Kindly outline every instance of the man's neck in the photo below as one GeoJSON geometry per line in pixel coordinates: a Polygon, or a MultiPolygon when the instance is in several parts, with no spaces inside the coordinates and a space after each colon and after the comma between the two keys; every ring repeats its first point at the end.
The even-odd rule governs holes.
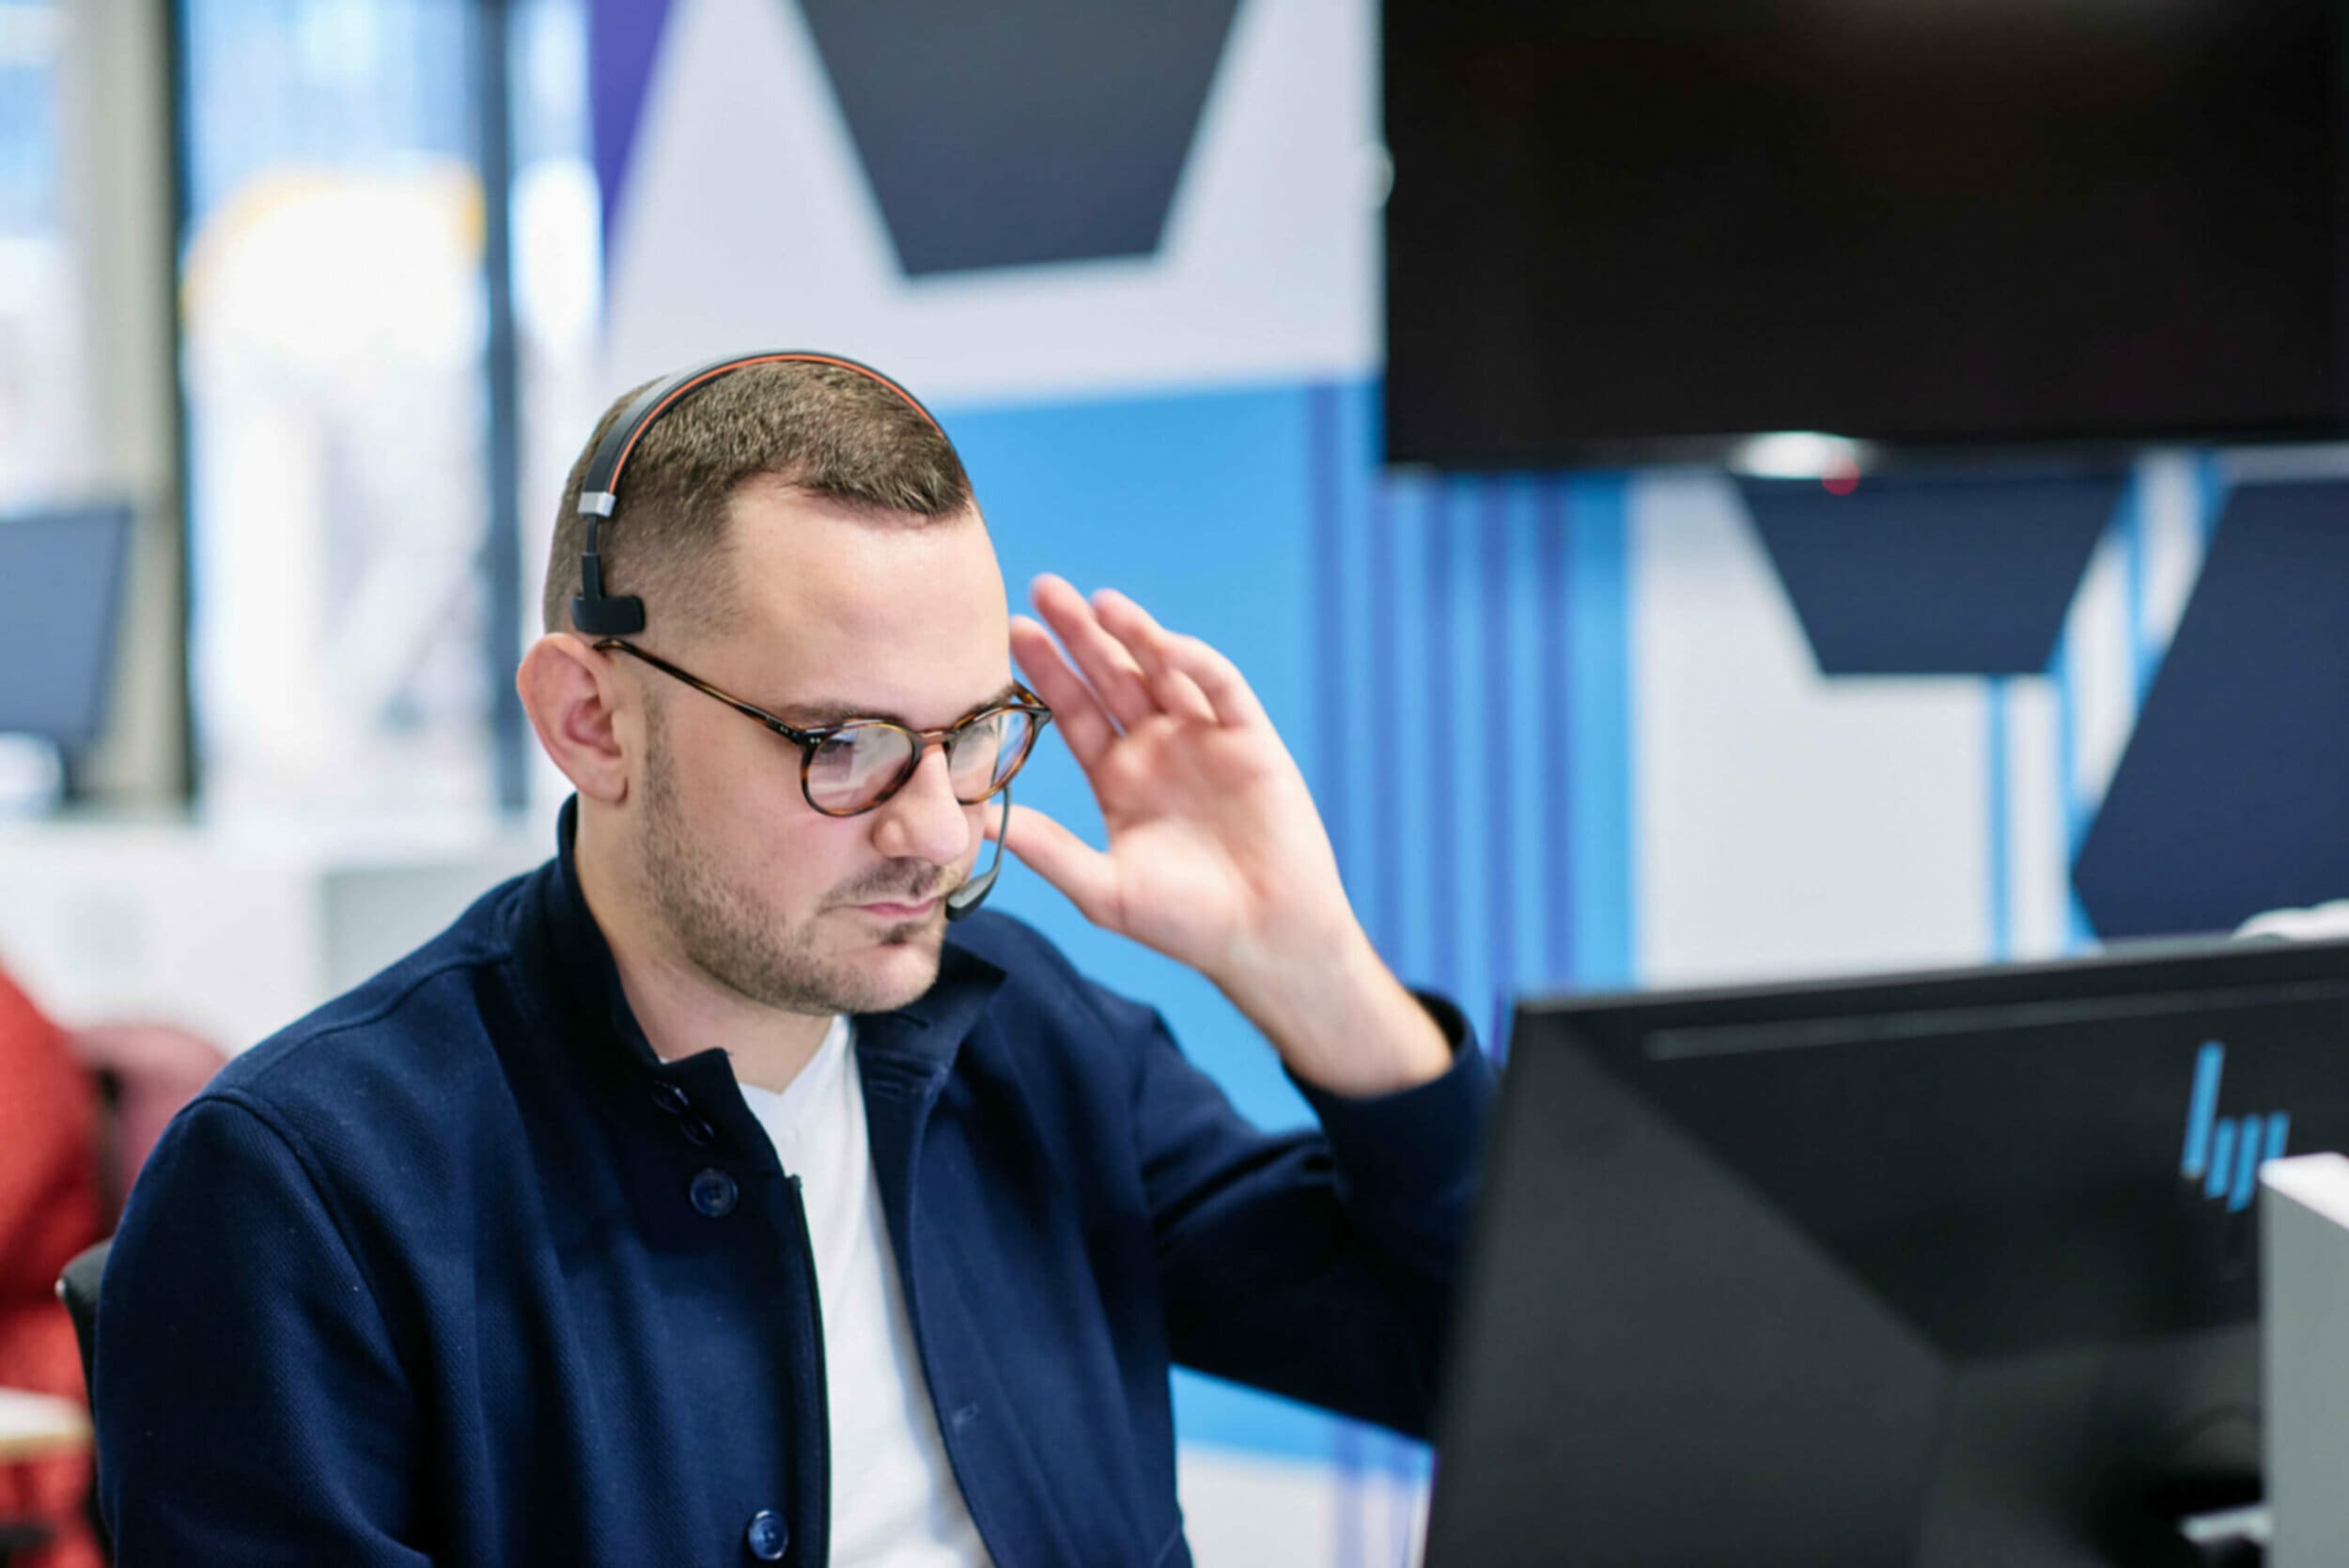
{"type": "Polygon", "coordinates": [[[614,884],[610,846],[594,843],[583,820],[573,846],[573,861],[582,894],[613,955],[627,1002],[657,1057],[671,1062],[715,1047],[728,1053],[738,1082],[779,1093],[790,1084],[820,1048],[832,1021],[831,1017],[786,1012],[757,1003],[711,979],[636,915],[637,906],[614,884]]]}

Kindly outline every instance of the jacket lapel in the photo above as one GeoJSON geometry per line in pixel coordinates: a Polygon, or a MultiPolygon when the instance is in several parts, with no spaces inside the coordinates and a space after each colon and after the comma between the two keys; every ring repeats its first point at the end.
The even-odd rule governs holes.
{"type": "Polygon", "coordinates": [[[922,1130],[965,1040],[974,1031],[1004,973],[1000,968],[951,942],[943,951],[939,977],[929,991],[910,1005],[889,1014],[861,1015],[854,1019],[855,1053],[865,1099],[870,1150],[888,1219],[892,1240],[901,1263],[907,1258],[912,1187],[922,1130]]]}
{"type": "MultiPolygon", "coordinates": [[[[857,1059],[865,1096],[869,1145],[908,1312],[924,1363],[926,1390],[935,1403],[941,1371],[966,1388],[974,1380],[988,1384],[998,1421],[1013,1421],[1012,1405],[979,1348],[979,1329],[951,1274],[940,1274],[916,1247],[922,1212],[917,1183],[924,1132],[957,1062],[1003,976],[1002,969],[949,945],[937,986],[923,1000],[898,1013],[860,1017],[855,1020],[857,1059]]],[[[961,1485],[985,1495],[965,1499],[984,1532],[991,1519],[998,1528],[987,1544],[1002,1568],[1026,1563],[1073,1564],[1079,1561],[1032,1455],[1014,1425],[1004,1432],[1016,1440],[957,1448],[959,1416],[940,1408],[938,1418],[961,1485]]]]}

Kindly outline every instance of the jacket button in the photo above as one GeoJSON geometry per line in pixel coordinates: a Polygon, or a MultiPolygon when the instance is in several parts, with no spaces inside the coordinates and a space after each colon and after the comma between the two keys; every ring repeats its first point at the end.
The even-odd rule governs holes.
{"type": "Polygon", "coordinates": [[[746,1529],[745,1544],[752,1556],[757,1560],[770,1561],[781,1560],[787,1550],[789,1538],[787,1528],[782,1518],[771,1510],[762,1510],[752,1516],[746,1529]]]}
{"type": "Polygon", "coordinates": [[[680,1086],[673,1082],[662,1080],[658,1082],[652,1091],[652,1100],[661,1110],[672,1114],[681,1114],[691,1108],[691,1098],[680,1086]]]}
{"type": "Polygon", "coordinates": [[[715,1140],[714,1130],[708,1121],[697,1115],[690,1115],[683,1118],[679,1126],[679,1130],[687,1141],[698,1147],[708,1147],[715,1140]]]}
{"type": "Polygon", "coordinates": [[[695,1209],[704,1216],[714,1219],[725,1217],[735,1209],[739,1196],[739,1188],[734,1179],[721,1171],[707,1169],[695,1174],[690,1185],[689,1195],[695,1209]]]}

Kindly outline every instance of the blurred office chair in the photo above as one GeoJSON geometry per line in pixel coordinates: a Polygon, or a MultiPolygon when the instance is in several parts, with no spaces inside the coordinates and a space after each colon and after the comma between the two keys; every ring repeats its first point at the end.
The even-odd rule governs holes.
{"type": "Polygon", "coordinates": [[[92,1387],[100,1286],[112,1240],[108,1237],[76,1255],[68,1265],[56,1283],[56,1293],[71,1319],[79,1350],[86,1387],[92,1387]]]}
{"type": "Polygon", "coordinates": [[[47,1527],[34,1522],[7,1520],[0,1522],[0,1568],[5,1568],[18,1554],[28,1552],[47,1545],[54,1534],[47,1527]]]}
{"type": "Polygon", "coordinates": [[[227,1058],[210,1041],[176,1026],[147,1023],[118,1023],[80,1029],[70,1036],[73,1054],[95,1082],[101,1107],[97,1131],[101,1203],[107,1234],[117,1224],[132,1184],[171,1118],[201,1091],[227,1058]]]}
{"type": "MultiPolygon", "coordinates": [[[[111,1243],[111,1236],[78,1253],[66,1266],[56,1283],[56,1293],[70,1318],[80,1356],[85,1386],[94,1411],[94,1366],[100,1286],[111,1243]]],[[[93,1488],[86,1501],[86,1517],[101,1551],[111,1555],[111,1536],[93,1488]]],[[[0,1568],[5,1568],[7,1554],[0,1551],[0,1568]]],[[[28,1541],[26,1546],[39,1543],[28,1541]]]]}
{"type": "MultiPolygon", "coordinates": [[[[98,1199],[104,1238],[78,1253],[66,1265],[55,1283],[56,1294],[71,1321],[84,1384],[94,1405],[93,1374],[101,1281],[116,1226],[132,1183],[171,1118],[200,1091],[226,1060],[225,1054],[203,1038],[171,1026],[133,1023],[99,1026],[70,1032],[70,1051],[90,1080],[98,1108],[93,1133],[98,1199]]],[[[93,1491],[86,1500],[86,1516],[101,1551],[110,1550],[109,1533],[93,1491]]],[[[8,1560],[0,1551],[0,1568],[8,1560]]]]}

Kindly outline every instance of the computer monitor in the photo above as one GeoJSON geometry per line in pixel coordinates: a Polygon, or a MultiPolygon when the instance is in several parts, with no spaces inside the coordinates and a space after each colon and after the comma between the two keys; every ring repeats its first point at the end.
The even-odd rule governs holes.
{"type": "Polygon", "coordinates": [[[2349,1148],[2349,943],[2207,943],[2181,952],[1906,977],[1528,1003],[1521,1008],[1445,1363],[1426,1562],[1433,1568],[1528,1564],[1820,1568],[2058,1568],[2212,1560],[2180,1528],[2257,1499],[2260,1444],[2256,1169],[2279,1153],[2349,1148]]]}
{"type": "Polygon", "coordinates": [[[29,735],[51,741],[70,759],[95,742],[101,725],[112,677],[124,570],[132,531],[132,512],[125,505],[0,515],[0,735],[29,735]]]}

